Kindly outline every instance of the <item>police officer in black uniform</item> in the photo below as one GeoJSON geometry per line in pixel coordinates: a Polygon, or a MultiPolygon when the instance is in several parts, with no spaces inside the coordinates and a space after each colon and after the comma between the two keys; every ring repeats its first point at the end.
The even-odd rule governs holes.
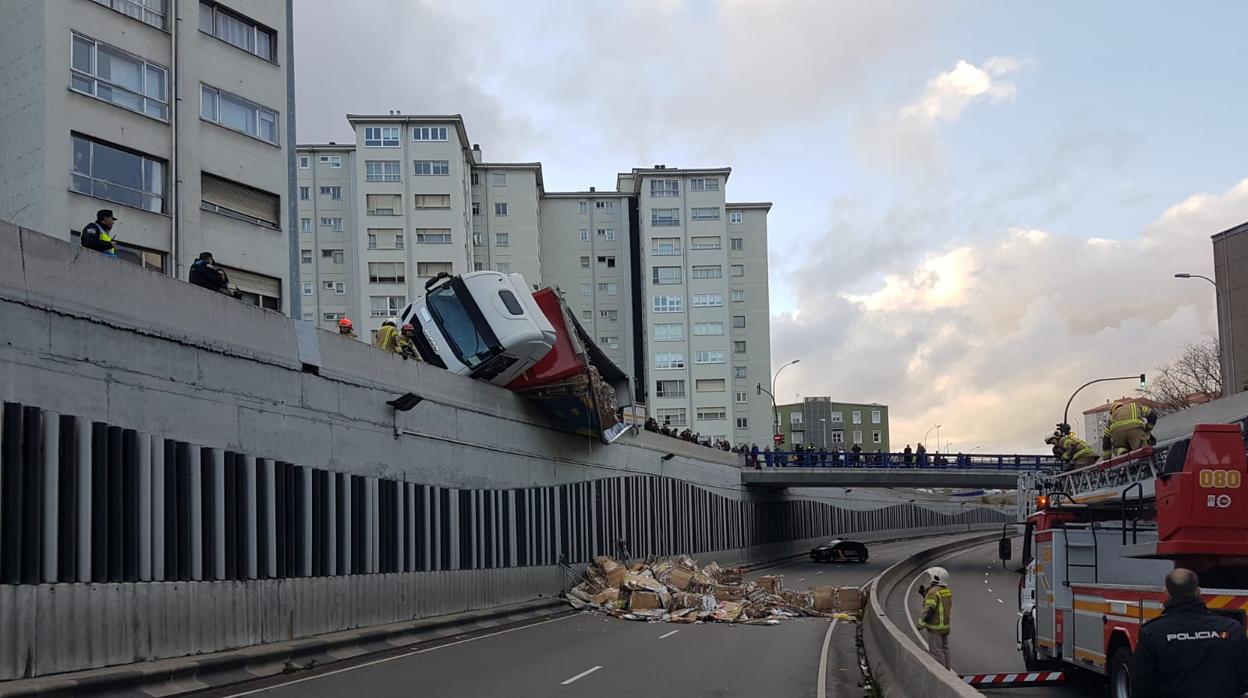
{"type": "Polygon", "coordinates": [[[1178,568],[1166,575],[1165,584],[1169,596],[1162,614],[1142,625],[1133,664],[1131,697],[1136,698],[1169,698],[1173,697],[1236,698],[1248,692],[1248,642],[1244,625],[1228,617],[1210,612],[1201,599],[1198,576],[1190,570],[1178,568]]]}

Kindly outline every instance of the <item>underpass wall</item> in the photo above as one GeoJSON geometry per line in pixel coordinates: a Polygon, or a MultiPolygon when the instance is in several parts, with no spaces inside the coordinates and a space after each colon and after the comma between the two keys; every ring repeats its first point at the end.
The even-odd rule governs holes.
{"type": "Polygon", "coordinates": [[[559,593],[567,581],[560,562],[583,563],[598,554],[697,554],[729,564],[790,554],[830,535],[858,531],[922,532],[941,526],[986,525],[1011,518],[1001,511],[961,503],[921,502],[885,490],[802,490],[755,492],[742,488],[736,457],[642,431],[610,446],[558,430],[538,410],[514,393],[374,350],[370,347],[30,231],[0,224],[0,398],[5,402],[0,427],[0,680],[219,650],[500,605],[559,593]],[[398,418],[384,402],[408,391],[425,398],[398,418]]]}

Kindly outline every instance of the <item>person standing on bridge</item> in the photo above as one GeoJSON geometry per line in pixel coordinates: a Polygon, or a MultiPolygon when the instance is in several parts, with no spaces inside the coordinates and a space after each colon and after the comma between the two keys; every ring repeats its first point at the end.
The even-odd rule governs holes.
{"type": "Polygon", "coordinates": [[[903,461],[906,466],[910,466],[913,462],[913,455],[911,446],[907,443],[903,451],[903,461]]]}
{"type": "Polygon", "coordinates": [[[924,598],[924,605],[919,619],[916,623],[916,629],[926,632],[927,645],[929,654],[946,669],[950,669],[948,638],[951,626],[952,592],[947,586],[948,572],[942,567],[930,567],[924,573],[929,577],[929,585],[925,587],[920,585],[918,591],[924,598]]]}
{"type": "Polygon", "coordinates": [[[1163,698],[1195,696],[1210,698],[1232,698],[1248,693],[1248,642],[1243,625],[1229,617],[1210,612],[1202,600],[1198,577],[1192,570],[1177,568],[1166,575],[1165,582],[1168,597],[1161,615],[1146,622],[1140,627],[1136,653],[1132,663],[1131,698],[1163,698]]]}
{"type": "Polygon", "coordinates": [[[1112,403],[1109,412],[1109,420],[1104,432],[1102,448],[1110,456],[1117,456],[1142,448],[1149,443],[1151,431],[1157,420],[1157,413],[1149,407],[1134,400],[1120,399],[1112,403]]]}

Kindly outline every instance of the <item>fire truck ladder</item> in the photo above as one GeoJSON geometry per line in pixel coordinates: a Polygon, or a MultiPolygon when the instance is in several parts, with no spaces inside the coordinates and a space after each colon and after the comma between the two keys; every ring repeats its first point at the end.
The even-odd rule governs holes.
{"type": "Polygon", "coordinates": [[[1042,478],[1039,483],[1041,489],[1054,493],[1062,493],[1073,504],[1093,505],[1110,503],[1119,504],[1124,501],[1124,495],[1131,491],[1140,501],[1151,500],[1155,497],[1154,485],[1158,473],[1166,459],[1168,448],[1146,447],[1134,452],[1079,469],[1042,478]]]}

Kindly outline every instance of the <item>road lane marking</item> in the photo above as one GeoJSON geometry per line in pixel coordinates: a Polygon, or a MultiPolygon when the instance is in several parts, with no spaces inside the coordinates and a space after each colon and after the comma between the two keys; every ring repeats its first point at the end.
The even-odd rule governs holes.
{"type": "Polygon", "coordinates": [[[664,639],[673,635],[679,632],[679,629],[675,630],[673,630],[665,634],[660,636],[659,639],[664,639]]]}
{"type": "Polygon", "coordinates": [[[988,587],[987,592],[992,593],[992,589],[988,587]]]}
{"type": "Polygon", "coordinates": [[[601,669],[602,665],[597,665],[583,672],[561,682],[561,685],[568,685],[601,669]]]}
{"type": "Polygon", "coordinates": [[[804,577],[802,578],[800,578],[796,581],[800,582],[805,580],[806,578],[804,577]]]}
{"type": "Polygon", "coordinates": [[[826,698],[827,659],[831,636],[834,629],[840,619],[833,619],[825,635],[822,647],[818,673],[817,698],[826,698]]]}
{"type": "Polygon", "coordinates": [[[818,571],[817,570],[816,575],[820,575],[824,572],[822,571],[818,571]]]}
{"type": "Polygon", "coordinates": [[[496,632],[409,652],[364,663],[312,676],[305,677],[248,691],[228,695],[223,698],[241,698],[315,680],[326,677],[393,661],[441,649],[464,644],[478,640],[488,638],[581,616],[581,614],[571,614],[557,618],[549,619],[530,624],[507,629],[496,632]]]}
{"type": "MultiPolygon", "coordinates": [[[[909,599],[913,590],[915,583],[926,574],[926,569],[914,577],[907,589],[903,604],[909,624],[911,630],[924,650],[928,650],[928,644],[926,640],[915,625],[914,620],[910,606],[909,599]]],[[[975,547],[964,549],[938,558],[932,562],[942,562],[961,555],[977,550],[980,546],[973,546],[975,547]]]]}
{"type": "Polygon", "coordinates": [[[997,603],[1005,603],[1000,599],[995,599],[999,602],[997,603]]]}

